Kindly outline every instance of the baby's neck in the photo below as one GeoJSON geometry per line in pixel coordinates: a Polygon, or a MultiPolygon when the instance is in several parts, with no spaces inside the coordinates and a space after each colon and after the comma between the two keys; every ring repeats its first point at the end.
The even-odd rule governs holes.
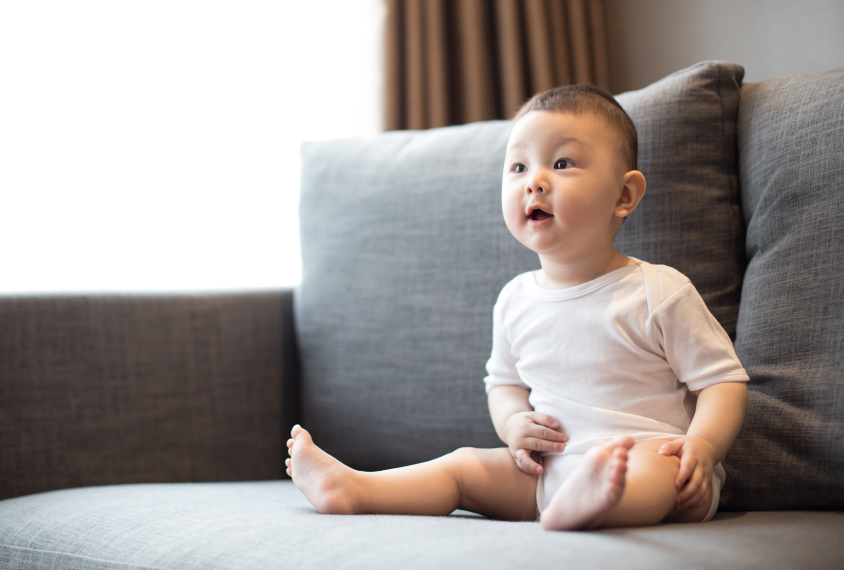
{"type": "Polygon", "coordinates": [[[537,275],[537,283],[542,289],[554,290],[572,287],[591,281],[620,268],[631,265],[636,265],[635,261],[612,248],[605,257],[591,257],[576,261],[562,262],[540,258],[542,268],[537,275]]]}

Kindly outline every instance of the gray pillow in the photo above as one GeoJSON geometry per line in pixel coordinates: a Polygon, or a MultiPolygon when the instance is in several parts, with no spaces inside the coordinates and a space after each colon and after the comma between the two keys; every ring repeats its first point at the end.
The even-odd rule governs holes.
{"type": "Polygon", "coordinates": [[[747,266],[735,348],[751,378],[749,409],[743,429],[728,456],[727,481],[722,504],[729,509],[844,509],[844,286],[844,68],[777,79],[742,87],[739,125],[740,175],[744,215],[747,222],[747,266]]]}
{"type": "Polygon", "coordinates": [[[618,95],[617,99],[634,121],[639,139],[639,167],[647,181],[646,195],[636,212],[624,223],[615,243],[617,250],[647,261],[672,266],[687,275],[700,292],[708,307],[730,336],[734,338],[745,262],[744,249],[744,228],[739,205],[736,133],[740,87],[744,72],[742,66],[724,62],[704,62],[673,74],[641,90],[618,95]]]}
{"type": "MultiPolygon", "coordinates": [[[[482,381],[491,346],[492,307],[502,286],[517,274],[539,267],[537,256],[519,244],[506,230],[500,208],[500,180],[510,121],[495,121],[424,131],[394,132],[368,138],[305,144],[303,148],[300,213],[303,277],[296,299],[296,323],[301,355],[303,423],[327,451],[358,470],[382,469],[431,459],[461,446],[492,447],[501,445],[491,425],[482,381]]],[[[671,263],[689,275],[727,331],[733,331],[741,278],[743,226],[738,208],[735,127],[742,67],[709,62],[683,70],[643,90],[618,97],[640,129],[640,163],[649,179],[648,195],[617,238],[622,252],[657,263],[671,263]]]]}
{"type": "Polygon", "coordinates": [[[492,447],[501,445],[492,428],[483,383],[491,345],[492,309],[500,289],[517,273],[538,268],[538,258],[511,237],[503,221],[500,203],[500,179],[510,122],[497,121],[422,131],[393,132],[363,139],[303,144],[300,215],[303,279],[296,296],[296,322],[302,366],[302,420],[320,446],[355,469],[382,469],[432,459],[461,446],[492,447]]]}

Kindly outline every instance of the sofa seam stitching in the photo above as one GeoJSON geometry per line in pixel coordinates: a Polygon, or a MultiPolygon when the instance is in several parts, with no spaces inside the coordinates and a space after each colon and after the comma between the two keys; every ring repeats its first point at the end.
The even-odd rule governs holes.
{"type": "Polygon", "coordinates": [[[53,551],[5,544],[0,546],[2,548],[39,553],[53,556],[58,555],[68,557],[75,559],[81,559],[107,563],[112,564],[119,564],[128,568],[134,568],[148,570],[166,570],[166,568],[155,566],[151,566],[134,564],[112,560],[57,551],[53,551]]]}

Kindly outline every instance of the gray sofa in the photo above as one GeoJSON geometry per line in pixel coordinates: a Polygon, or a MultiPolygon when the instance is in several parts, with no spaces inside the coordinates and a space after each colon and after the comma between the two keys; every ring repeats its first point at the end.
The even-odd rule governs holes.
{"type": "Polygon", "coordinates": [[[499,210],[499,176],[510,122],[497,121],[418,132],[395,132],[367,138],[304,145],[300,219],[304,277],[299,289],[188,294],[31,295],[0,298],[0,569],[483,568],[547,567],[700,568],[844,568],[844,130],[844,68],[742,85],[743,68],[726,62],[705,62],[618,98],[638,126],[641,168],[648,179],[648,193],[617,239],[618,250],[652,262],[673,265],[689,276],[732,338],[751,379],[748,418],[725,463],[728,477],[718,515],[711,523],[568,533],[543,532],[539,524],[495,521],[459,511],[448,517],[318,515],[284,475],[285,441],[291,425],[300,421],[326,450],[359,470],[383,469],[432,458],[462,446],[500,446],[489,419],[482,380],[491,340],[491,308],[500,289],[513,275],[537,267],[537,258],[508,235],[499,210]]]}

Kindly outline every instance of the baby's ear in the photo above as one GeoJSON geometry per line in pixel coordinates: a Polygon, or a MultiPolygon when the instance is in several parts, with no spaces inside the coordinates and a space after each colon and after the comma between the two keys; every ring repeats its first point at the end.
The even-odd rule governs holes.
{"type": "Polygon", "coordinates": [[[627,171],[623,176],[623,186],[618,200],[615,207],[615,215],[619,217],[627,217],[634,211],[645,194],[646,186],[646,182],[643,174],[637,170],[627,171]]]}

